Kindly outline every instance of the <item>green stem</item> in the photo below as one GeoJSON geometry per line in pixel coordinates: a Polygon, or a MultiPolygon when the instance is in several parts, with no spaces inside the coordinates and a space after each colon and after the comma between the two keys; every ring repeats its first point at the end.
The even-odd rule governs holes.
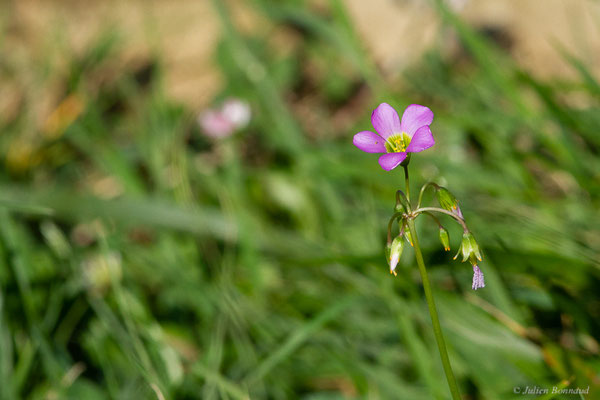
{"type": "Polygon", "coordinates": [[[396,211],[398,211],[398,204],[401,204],[404,208],[404,212],[409,212],[409,208],[410,208],[408,199],[407,199],[405,194],[401,190],[397,190],[396,195],[396,211]]]}
{"type": "Polygon", "coordinates": [[[427,188],[432,187],[436,188],[437,186],[438,188],[440,187],[436,184],[432,182],[428,182],[424,185],[423,185],[420,191],[418,199],[417,208],[421,207],[422,198],[424,193],[427,188]]]}
{"type": "Polygon", "coordinates": [[[423,208],[418,208],[412,213],[415,217],[419,215],[420,213],[433,212],[437,212],[445,214],[452,217],[453,218],[459,223],[460,223],[463,228],[464,232],[468,232],[469,231],[467,226],[464,220],[457,215],[449,211],[442,209],[434,207],[421,207],[423,208]]]}
{"type": "Polygon", "coordinates": [[[420,273],[432,323],[443,367],[453,400],[461,400],[460,395],[450,363],[445,342],[439,321],[431,287],[422,255],[419,244],[414,221],[411,217],[407,222],[412,237],[415,254],[420,273]]]}
{"type": "Polygon", "coordinates": [[[394,220],[402,216],[403,214],[398,212],[398,213],[393,214],[389,221],[388,226],[387,244],[391,244],[392,240],[391,236],[391,232],[394,220]]]}
{"type": "Polygon", "coordinates": [[[444,227],[443,226],[441,223],[441,222],[433,213],[429,212],[425,212],[423,213],[429,216],[437,223],[440,228],[444,227]]]}
{"type": "MultiPolygon", "coordinates": [[[[410,191],[409,180],[408,167],[407,165],[403,165],[405,178],[406,197],[407,199],[409,208],[411,207],[410,200],[410,191]]],[[[410,210],[411,209],[407,210],[410,211],[410,210]]]]}

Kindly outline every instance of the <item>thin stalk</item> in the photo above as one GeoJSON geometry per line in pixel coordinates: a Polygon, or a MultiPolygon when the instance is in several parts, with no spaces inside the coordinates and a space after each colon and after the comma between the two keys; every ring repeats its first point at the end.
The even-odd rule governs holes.
{"type": "Polygon", "coordinates": [[[429,212],[425,212],[423,213],[431,217],[437,223],[440,228],[444,227],[443,226],[441,223],[441,222],[433,213],[429,212]]]}
{"type": "MultiPolygon", "coordinates": [[[[408,167],[407,165],[403,165],[404,170],[405,180],[406,196],[409,208],[411,207],[410,200],[410,191],[409,180],[408,167]]],[[[410,211],[410,210],[411,209],[407,210],[410,211]]]]}
{"type": "Polygon", "coordinates": [[[413,241],[413,245],[417,262],[422,280],[424,290],[432,322],[435,337],[437,342],[438,348],[446,377],[453,400],[459,400],[461,399],[457,384],[452,370],[447,351],[445,342],[439,321],[438,315],[430,283],[420,248],[414,221],[412,218],[407,220],[413,241]]]}
{"type": "Polygon", "coordinates": [[[413,213],[415,217],[419,214],[421,213],[432,212],[437,212],[442,213],[448,215],[452,217],[459,223],[460,223],[463,228],[464,232],[468,232],[468,228],[466,225],[465,221],[457,215],[449,211],[442,209],[434,207],[424,207],[416,209],[413,213]]]}
{"type": "Polygon", "coordinates": [[[400,204],[404,207],[404,211],[409,213],[409,202],[405,194],[401,190],[397,190],[396,195],[396,211],[399,203],[400,204]]]}
{"type": "Polygon", "coordinates": [[[391,231],[393,226],[393,222],[398,218],[402,216],[403,214],[398,212],[398,213],[393,214],[389,221],[388,226],[387,244],[391,244],[392,240],[391,235],[391,231]]]}
{"type": "Polygon", "coordinates": [[[422,198],[424,193],[426,189],[430,187],[438,188],[440,187],[436,184],[432,182],[428,182],[424,185],[423,185],[420,191],[417,204],[417,208],[420,208],[421,206],[422,198]]]}

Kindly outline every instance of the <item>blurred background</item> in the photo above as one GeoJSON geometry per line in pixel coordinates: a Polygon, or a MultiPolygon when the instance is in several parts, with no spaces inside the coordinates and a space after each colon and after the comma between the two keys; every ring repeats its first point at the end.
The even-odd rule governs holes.
{"type": "MultiPolygon", "coordinates": [[[[396,278],[391,277],[383,253],[387,221],[393,211],[395,191],[403,186],[402,171],[383,172],[375,155],[363,153],[351,144],[354,133],[371,128],[370,113],[382,101],[402,110],[412,102],[429,106],[435,113],[432,129],[437,145],[411,159],[413,194],[429,179],[448,187],[460,199],[462,211],[484,251],[485,289],[471,291],[471,266],[457,262],[439,244],[436,226],[417,223],[455,373],[465,399],[514,399],[516,388],[588,388],[588,395],[547,395],[544,399],[600,399],[600,80],[600,3],[589,0],[381,0],[115,1],[3,0],[0,6],[0,399],[446,399],[448,393],[412,251],[405,251],[396,278]]],[[[462,232],[445,219],[455,252],[462,232]]]]}

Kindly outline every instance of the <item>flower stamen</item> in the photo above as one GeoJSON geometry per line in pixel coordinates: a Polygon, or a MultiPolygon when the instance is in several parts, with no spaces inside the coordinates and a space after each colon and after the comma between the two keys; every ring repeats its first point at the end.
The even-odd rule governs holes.
{"type": "Polygon", "coordinates": [[[386,140],[385,145],[386,149],[388,153],[392,153],[405,152],[411,140],[410,136],[404,132],[400,132],[402,133],[392,135],[386,140]]]}

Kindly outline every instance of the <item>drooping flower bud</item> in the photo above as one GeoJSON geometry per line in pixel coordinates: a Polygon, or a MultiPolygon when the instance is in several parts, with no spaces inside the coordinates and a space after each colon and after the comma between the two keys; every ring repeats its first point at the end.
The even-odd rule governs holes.
{"type": "Polygon", "coordinates": [[[473,267],[473,272],[472,289],[475,290],[485,287],[484,277],[482,272],[476,264],[474,264],[473,267]]]}
{"type": "Polygon", "coordinates": [[[470,239],[468,235],[468,231],[463,234],[462,240],[457,253],[454,257],[454,259],[457,259],[460,254],[463,257],[462,262],[463,262],[467,260],[470,254],[470,249],[471,245],[470,243],[470,239]]]}
{"type": "Polygon", "coordinates": [[[439,234],[440,242],[441,242],[443,246],[445,251],[449,251],[450,250],[449,237],[448,231],[442,226],[440,226],[439,230],[439,234]]]}
{"type": "Polygon", "coordinates": [[[458,251],[454,258],[455,260],[461,253],[462,257],[462,262],[469,260],[474,266],[477,260],[481,261],[482,259],[481,253],[478,245],[474,237],[471,233],[467,231],[463,235],[462,241],[458,251]]]}
{"type": "Polygon", "coordinates": [[[399,261],[404,247],[404,243],[402,235],[398,235],[392,242],[390,247],[390,251],[388,260],[390,268],[390,273],[396,275],[397,275],[395,271],[397,265],[399,261]]]}
{"type": "Polygon", "coordinates": [[[482,261],[482,256],[479,247],[473,235],[468,231],[463,234],[463,236],[460,247],[454,258],[455,260],[460,255],[462,255],[462,262],[469,260],[473,267],[473,274],[472,289],[476,290],[485,286],[483,274],[477,264],[477,260],[482,261]]]}
{"type": "Polygon", "coordinates": [[[439,186],[436,192],[436,196],[441,207],[449,211],[453,209],[455,205],[457,200],[453,194],[448,190],[444,187],[439,186]]]}
{"type": "Polygon", "coordinates": [[[478,259],[476,260],[482,261],[482,257],[479,246],[478,245],[473,235],[471,233],[470,236],[470,240],[472,252],[472,256],[473,255],[478,259]]]}
{"type": "Polygon", "coordinates": [[[440,205],[442,208],[455,214],[464,219],[457,200],[456,198],[450,191],[443,187],[438,187],[436,191],[436,196],[440,205]]]}

